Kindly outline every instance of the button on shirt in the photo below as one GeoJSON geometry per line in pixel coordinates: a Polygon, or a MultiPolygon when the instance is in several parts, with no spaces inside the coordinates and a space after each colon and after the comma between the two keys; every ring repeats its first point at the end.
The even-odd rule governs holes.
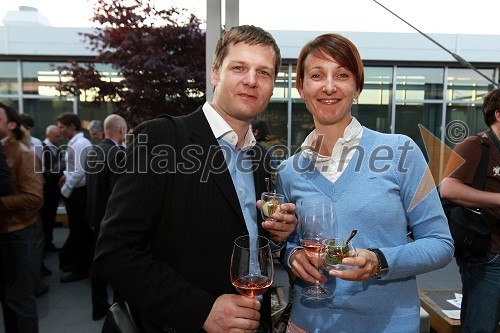
{"type": "Polygon", "coordinates": [[[89,140],[85,138],[81,132],[75,135],[68,143],[66,150],[66,167],[64,173],[66,177],[66,181],[61,189],[61,193],[64,197],[69,198],[74,188],[85,186],[85,176],[84,167],[86,163],[87,154],[92,145],[89,140]]]}
{"type": "Polygon", "coordinates": [[[224,120],[207,101],[203,106],[203,112],[224,154],[226,163],[234,185],[243,214],[249,235],[254,236],[258,235],[256,201],[256,197],[252,163],[252,159],[248,151],[255,145],[256,141],[250,129],[246,133],[243,145],[240,149],[236,150],[236,145],[238,141],[238,136],[225,120],[224,120]]]}
{"type": "Polygon", "coordinates": [[[351,123],[346,128],[343,136],[336,143],[333,148],[331,156],[325,156],[311,150],[312,147],[318,136],[315,130],[308,135],[301,146],[302,152],[305,156],[315,162],[315,166],[320,173],[331,182],[334,183],[339,178],[350,162],[360,142],[363,132],[363,128],[356,118],[352,117],[351,123]]]}

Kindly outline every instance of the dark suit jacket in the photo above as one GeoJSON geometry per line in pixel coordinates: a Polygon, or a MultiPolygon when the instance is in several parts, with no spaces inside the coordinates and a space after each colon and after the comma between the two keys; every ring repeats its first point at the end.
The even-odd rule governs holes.
{"type": "MultiPolygon", "coordinates": [[[[211,309],[216,298],[222,294],[237,293],[230,280],[230,261],[234,239],[248,232],[229,171],[224,170],[225,162],[222,152],[200,107],[196,112],[183,117],[188,133],[177,133],[172,118],[162,118],[149,121],[139,126],[134,133],[134,147],[127,148],[127,169],[131,169],[119,176],[108,204],[96,250],[95,267],[103,273],[113,286],[134,308],[138,309],[147,332],[199,332],[211,309]],[[187,137],[192,150],[176,161],[183,170],[172,172],[175,148],[181,134],[187,137]],[[138,144],[142,141],[147,140],[147,144],[138,144]]],[[[265,187],[264,179],[267,175],[263,167],[262,156],[257,156],[254,165],[255,194],[260,197],[265,187]]],[[[262,308],[263,319],[270,324],[269,291],[262,308]]],[[[269,236],[259,225],[259,234],[269,236]]]]}
{"type": "Polygon", "coordinates": [[[118,145],[113,141],[106,138],[98,145],[88,152],[86,167],[86,183],[88,195],[87,196],[87,219],[89,224],[97,231],[105,214],[106,206],[112,191],[115,179],[116,172],[120,172],[121,160],[124,158],[123,147],[118,145]]]}

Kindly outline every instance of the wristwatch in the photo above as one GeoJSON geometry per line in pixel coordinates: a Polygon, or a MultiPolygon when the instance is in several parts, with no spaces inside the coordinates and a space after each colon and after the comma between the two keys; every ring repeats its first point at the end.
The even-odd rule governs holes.
{"type": "Polygon", "coordinates": [[[380,279],[386,275],[389,271],[389,267],[385,256],[382,251],[381,251],[377,248],[368,248],[367,250],[371,251],[377,256],[379,264],[380,271],[373,276],[372,278],[380,279]]]}

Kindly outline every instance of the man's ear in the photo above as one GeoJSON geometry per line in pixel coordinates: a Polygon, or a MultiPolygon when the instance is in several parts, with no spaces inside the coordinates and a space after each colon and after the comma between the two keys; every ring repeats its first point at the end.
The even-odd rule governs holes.
{"type": "Polygon", "coordinates": [[[218,85],[219,77],[219,70],[212,67],[211,72],[211,82],[214,87],[218,85]]]}
{"type": "MultiPolygon", "coordinates": [[[[8,122],[7,125],[8,130],[12,131],[16,128],[17,124],[15,122],[11,121],[12,122],[8,122]]],[[[26,130],[25,128],[26,132],[28,132],[27,128],[26,130]]]]}

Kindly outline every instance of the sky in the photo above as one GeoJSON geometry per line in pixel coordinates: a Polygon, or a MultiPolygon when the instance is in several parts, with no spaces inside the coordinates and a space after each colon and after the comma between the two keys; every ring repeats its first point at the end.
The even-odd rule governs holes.
{"type": "MultiPolygon", "coordinates": [[[[394,16],[372,0],[240,0],[240,24],[254,24],[268,30],[350,31],[383,32],[415,32],[415,30],[394,16]]],[[[500,12],[500,0],[376,0],[424,33],[481,34],[500,35],[500,26],[498,16],[500,12]]],[[[39,13],[47,18],[53,27],[92,27],[92,8],[89,0],[0,0],[0,21],[8,11],[17,11],[19,6],[29,6],[37,8],[39,13]]],[[[206,19],[206,0],[150,0],[160,8],[173,6],[186,8],[202,19],[206,19]]]]}

